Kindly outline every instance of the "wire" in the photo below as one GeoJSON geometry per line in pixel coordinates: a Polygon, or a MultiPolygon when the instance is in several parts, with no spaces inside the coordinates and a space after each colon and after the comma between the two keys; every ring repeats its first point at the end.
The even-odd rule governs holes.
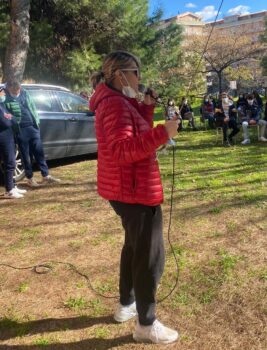
{"type": "Polygon", "coordinates": [[[201,56],[199,60],[193,75],[192,76],[188,89],[188,91],[189,91],[193,82],[193,76],[197,73],[202,60],[206,52],[208,45],[210,39],[214,29],[216,23],[221,9],[224,2],[224,0],[221,0],[221,2],[215,18],[215,20],[212,25],[212,28],[210,32],[207,40],[205,45],[201,56]]]}
{"type": "Polygon", "coordinates": [[[36,273],[39,274],[44,274],[48,273],[53,270],[53,266],[51,265],[55,264],[59,265],[59,264],[68,266],[70,268],[77,274],[82,277],[86,279],[88,284],[88,288],[92,290],[95,294],[101,297],[108,299],[116,299],[120,297],[118,296],[108,296],[101,293],[96,290],[93,286],[88,275],[79,271],[75,265],[71,263],[67,262],[58,261],[52,260],[50,260],[36,265],[24,267],[18,267],[8,264],[1,263],[0,266],[11,268],[17,270],[31,270],[36,273]]]}
{"type": "MultiPolygon", "coordinates": [[[[17,267],[9,264],[1,263],[0,262],[0,266],[11,268],[17,270],[31,270],[38,274],[45,274],[53,270],[52,264],[58,264],[65,265],[69,267],[77,274],[87,280],[88,286],[95,294],[103,298],[110,299],[118,299],[120,296],[108,296],[103,294],[99,292],[94,288],[88,275],[79,271],[73,263],[51,260],[39,264],[25,267],[17,267]]],[[[168,242],[171,248],[172,253],[175,260],[177,272],[175,281],[174,285],[168,294],[156,302],[160,303],[167,299],[173,292],[176,288],[178,284],[180,272],[178,259],[177,259],[174,248],[171,242],[170,235],[172,219],[173,207],[174,182],[175,178],[175,147],[172,147],[173,152],[172,153],[173,162],[172,167],[172,183],[170,200],[170,204],[169,221],[167,234],[168,242]]],[[[221,8],[223,4],[224,0],[222,0],[218,10],[217,14],[207,41],[204,49],[194,74],[196,73],[204,56],[211,36],[216,22],[221,8]]],[[[161,103],[166,111],[166,107],[167,108],[163,101],[159,102],[161,103]]],[[[190,82],[189,86],[191,88],[193,77],[190,82]]]]}
{"type": "MultiPolygon", "coordinates": [[[[171,295],[176,288],[178,284],[180,272],[179,265],[179,263],[172,244],[171,242],[170,235],[172,218],[173,208],[173,197],[174,191],[175,169],[175,148],[173,145],[173,151],[172,156],[173,160],[172,171],[172,183],[170,201],[170,206],[169,221],[167,234],[168,240],[174,259],[175,259],[176,269],[177,270],[176,277],[174,285],[168,294],[157,302],[159,303],[164,301],[165,300],[171,295]]],[[[219,13],[222,7],[224,0],[221,0],[221,2],[214,22],[206,43],[202,54],[197,65],[197,67],[192,77],[187,91],[189,92],[190,89],[192,84],[194,74],[196,74],[199,68],[201,62],[207,49],[209,41],[218,18],[219,13]]],[[[181,106],[180,113],[183,106],[183,103],[181,106]]],[[[162,105],[163,103],[165,110],[166,108],[163,102],[162,105]]]]}
{"type": "Polygon", "coordinates": [[[169,244],[176,264],[176,277],[174,285],[168,294],[156,302],[160,303],[167,299],[173,292],[176,288],[178,284],[180,272],[178,259],[177,258],[174,249],[173,245],[171,242],[170,235],[172,219],[173,205],[174,182],[175,178],[175,148],[173,145],[172,150],[172,157],[173,161],[172,166],[172,185],[171,189],[170,206],[169,219],[167,235],[168,241],[169,244]]]}

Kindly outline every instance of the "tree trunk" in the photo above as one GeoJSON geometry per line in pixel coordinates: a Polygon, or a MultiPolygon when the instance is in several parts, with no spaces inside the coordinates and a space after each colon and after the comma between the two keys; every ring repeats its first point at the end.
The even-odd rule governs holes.
{"type": "Polygon", "coordinates": [[[222,92],[222,73],[220,70],[218,73],[217,71],[218,78],[219,92],[220,95],[222,92]]]}
{"type": "Polygon", "coordinates": [[[15,79],[21,82],[24,72],[27,56],[29,45],[29,25],[30,17],[29,13],[30,9],[30,0],[11,0],[11,28],[9,40],[5,55],[4,72],[3,81],[6,82],[11,81],[15,79]]]}

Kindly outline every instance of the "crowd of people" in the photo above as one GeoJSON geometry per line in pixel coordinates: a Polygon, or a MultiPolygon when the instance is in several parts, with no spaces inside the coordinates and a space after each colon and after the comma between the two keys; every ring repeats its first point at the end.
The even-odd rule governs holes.
{"type": "MultiPolygon", "coordinates": [[[[210,129],[222,128],[223,134],[223,144],[230,147],[233,143],[233,139],[239,132],[242,127],[243,139],[242,144],[245,145],[250,143],[250,139],[249,126],[259,126],[259,141],[263,142],[267,142],[266,128],[267,124],[267,101],[264,109],[262,98],[255,90],[251,93],[240,94],[236,102],[234,100],[227,92],[222,92],[217,99],[210,95],[205,95],[200,108],[200,120],[203,124],[207,122],[210,129]]],[[[166,119],[178,118],[180,122],[178,131],[183,130],[183,122],[187,120],[188,122],[188,126],[196,130],[195,118],[192,107],[189,105],[187,97],[183,97],[178,107],[173,99],[169,99],[167,103],[166,114],[166,119]]],[[[171,140],[167,143],[173,145],[175,141],[171,140]]]]}

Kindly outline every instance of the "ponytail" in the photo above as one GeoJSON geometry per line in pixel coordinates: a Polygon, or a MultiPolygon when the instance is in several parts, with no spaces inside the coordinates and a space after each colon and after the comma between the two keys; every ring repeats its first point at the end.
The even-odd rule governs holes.
{"type": "Polygon", "coordinates": [[[104,73],[101,71],[97,72],[95,72],[91,75],[90,80],[94,90],[96,89],[97,85],[105,81],[104,77],[104,73]]]}

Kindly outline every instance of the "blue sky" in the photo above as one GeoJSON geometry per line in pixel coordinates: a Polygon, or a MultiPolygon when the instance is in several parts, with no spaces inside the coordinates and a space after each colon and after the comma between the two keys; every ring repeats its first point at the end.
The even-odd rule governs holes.
{"type": "MultiPolygon", "coordinates": [[[[173,17],[179,13],[183,13],[188,11],[196,13],[202,16],[204,21],[210,21],[214,20],[218,10],[221,0],[212,1],[206,0],[192,0],[187,1],[175,0],[149,0],[150,6],[150,15],[156,7],[160,6],[163,8],[164,14],[163,18],[173,17]]],[[[242,14],[267,10],[267,0],[224,0],[224,1],[219,18],[229,15],[234,14],[242,14]]]]}

